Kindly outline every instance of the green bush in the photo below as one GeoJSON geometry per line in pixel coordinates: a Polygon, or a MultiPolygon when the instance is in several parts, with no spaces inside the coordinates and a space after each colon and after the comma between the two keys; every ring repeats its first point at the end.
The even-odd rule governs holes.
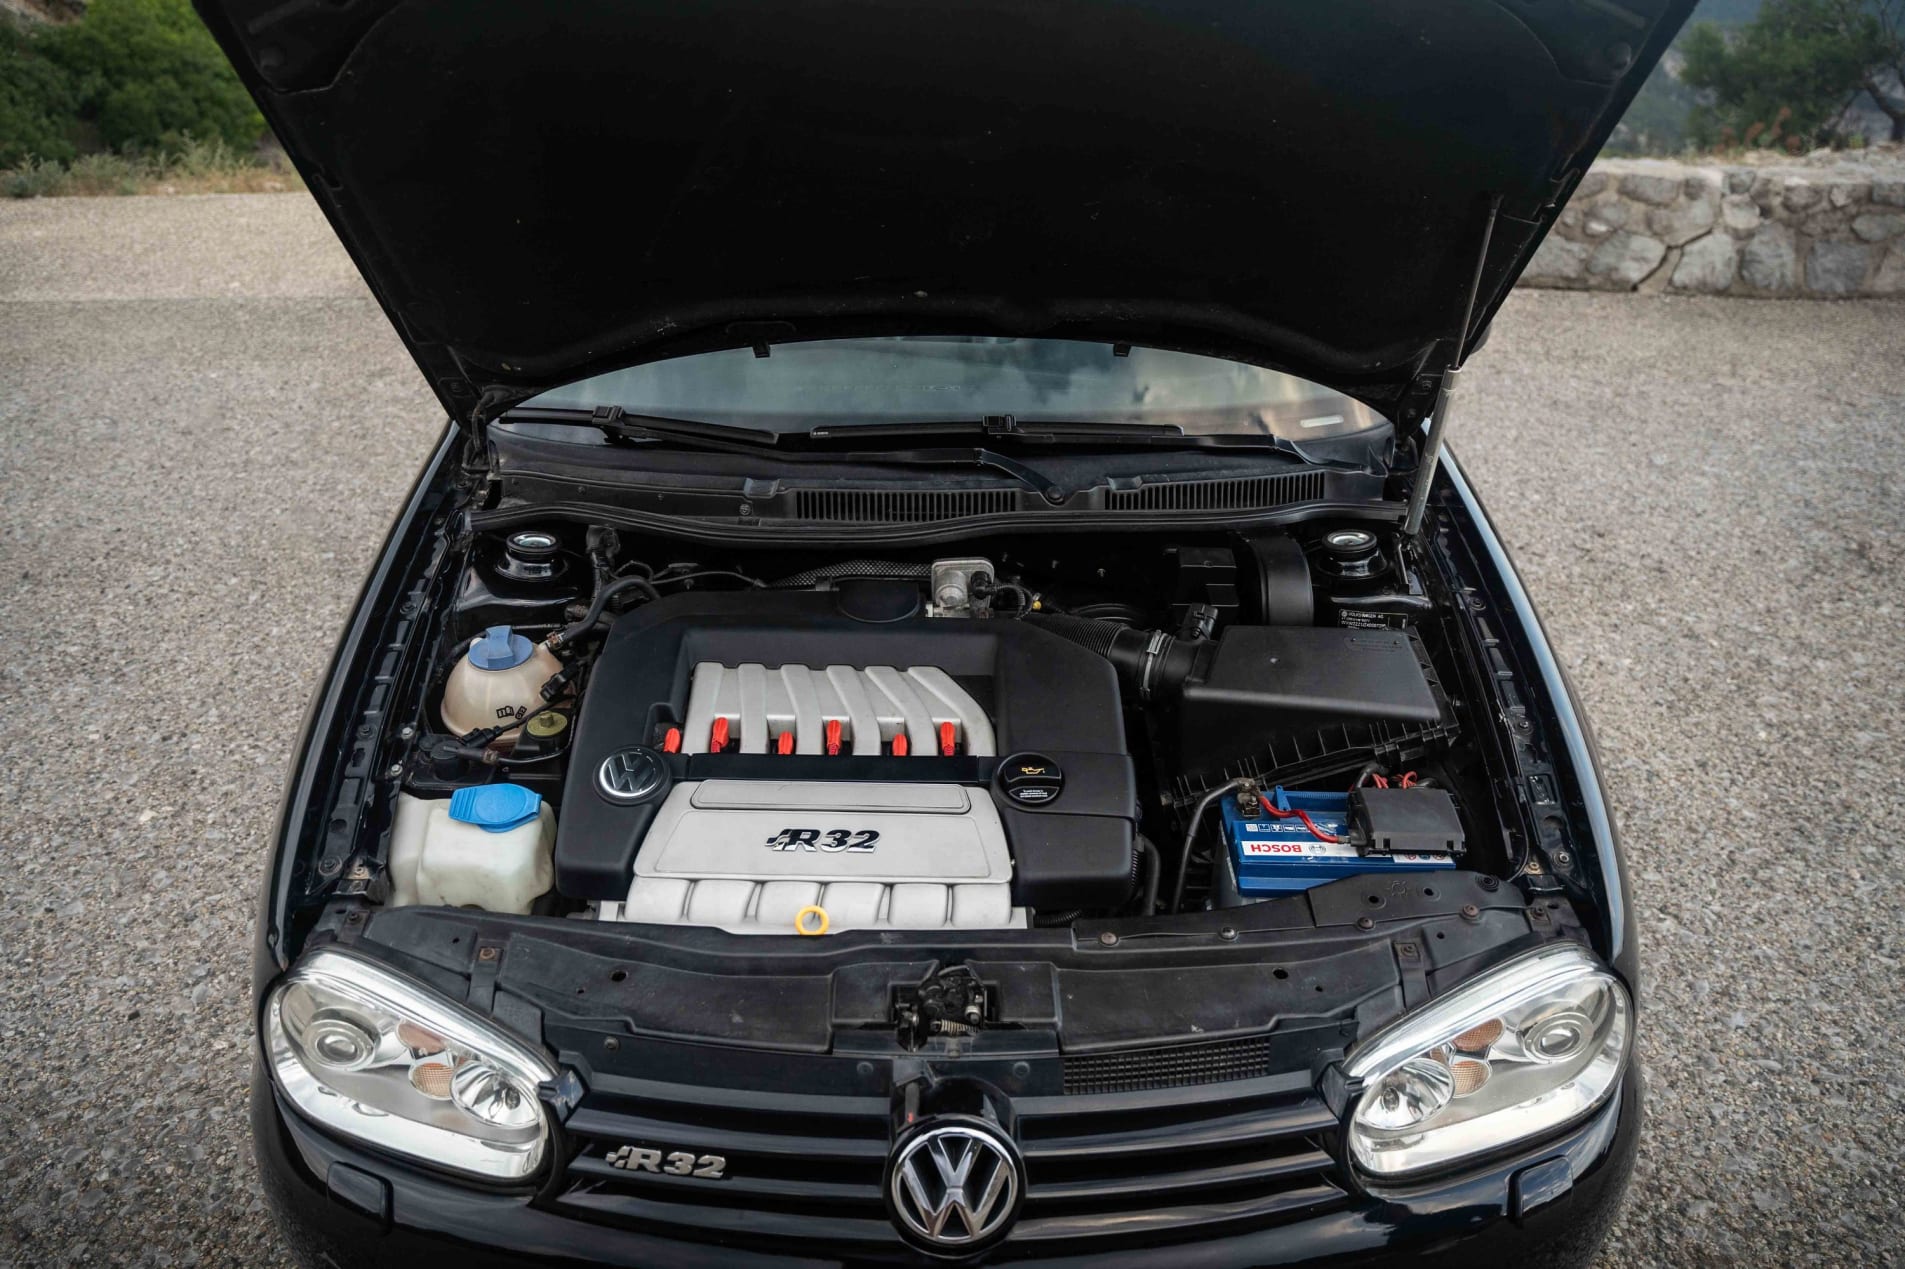
{"type": "Polygon", "coordinates": [[[80,103],[76,89],[65,69],[47,59],[35,48],[29,32],[10,15],[0,14],[0,168],[12,167],[32,155],[58,161],[71,160],[80,149],[76,141],[80,103]]]}
{"type": "Polygon", "coordinates": [[[255,152],[234,150],[222,140],[200,141],[187,136],[178,148],[122,153],[103,151],[82,155],[68,164],[31,157],[10,168],[0,169],[0,196],[18,198],[70,195],[94,196],[135,194],[145,192],[223,192],[242,193],[275,192],[298,187],[297,177],[281,162],[263,160],[255,152]]]}
{"type": "Polygon", "coordinates": [[[60,192],[65,187],[68,177],[67,169],[58,162],[30,157],[0,172],[0,192],[9,198],[22,199],[46,196],[60,192]]]}
{"type": "Polygon", "coordinates": [[[180,149],[188,136],[247,150],[265,135],[264,122],[225,58],[186,0],[93,0],[82,19],[69,25],[26,28],[0,21],[0,166],[15,165],[28,155],[68,161],[86,150],[134,152],[180,149]]]}

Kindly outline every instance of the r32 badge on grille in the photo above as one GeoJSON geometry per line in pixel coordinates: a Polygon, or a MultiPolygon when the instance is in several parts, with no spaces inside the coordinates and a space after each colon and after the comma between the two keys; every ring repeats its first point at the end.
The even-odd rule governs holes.
{"type": "Polygon", "coordinates": [[[605,1162],[618,1169],[718,1181],[724,1177],[727,1164],[725,1157],[717,1155],[700,1155],[684,1151],[667,1151],[653,1148],[624,1145],[605,1155],[605,1162]]]}
{"type": "Polygon", "coordinates": [[[835,853],[871,853],[881,837],[877,830],[852,830],[841,828],[826,829],[789,827],[781,830],[767,839],[765,845],[769,850],[835,853]]]}
{"type": "Polygon", "coordinates": [[[897,1229],[911,1242],[927,1252],[952,1256],[972,1254],[1003,1237],[1017,1216],[1023,1189],[1018,1153],[1011,1140],[985,1122],[962,1118],[949,1122],[928,1121],[902,1141],[890,1160],[887,1185],[889,1207],[897,1229]]]}

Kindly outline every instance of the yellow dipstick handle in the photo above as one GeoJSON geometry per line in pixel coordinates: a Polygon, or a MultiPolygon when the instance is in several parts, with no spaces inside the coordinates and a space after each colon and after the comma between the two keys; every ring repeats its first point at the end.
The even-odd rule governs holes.
{"type": "Polygon", "coordinates": [[[817,904],[804,907],[797,912],[795,919],[796,933],[803,936],[818,936],[826,934],[830,926],[830,917],[824,908],[817,904]],[[809,927],[809,916],[817,918],[817,926],[809,927]]]}

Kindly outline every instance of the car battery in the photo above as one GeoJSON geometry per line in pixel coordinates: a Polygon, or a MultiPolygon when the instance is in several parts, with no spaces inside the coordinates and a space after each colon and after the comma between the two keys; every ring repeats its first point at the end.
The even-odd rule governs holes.
{"type": "Polygon", "coordinates": [[[1234,792],[1222,800],[1223,831],[1234,863],[1238,892],[1245,897],[1266,897],[1297,892],[1343,877],[1369,873],[1426,872],[1455,867],[1455,858],[1447,853],[1398,852],[1366,855],[1351,842],[1348,794],[1283,790],[1278,787],[1264,795],[1279,811],[1304,812],[1318,831],[1338,840],[1324,841],[1299,816],[1275,817],[1258,804],[1244,804],[1234,792]]]}

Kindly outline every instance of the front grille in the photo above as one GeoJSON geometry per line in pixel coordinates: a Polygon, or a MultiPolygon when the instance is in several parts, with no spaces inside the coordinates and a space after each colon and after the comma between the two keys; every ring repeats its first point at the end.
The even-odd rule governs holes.
{"type": "Polygon", "coordinates": [[[1182,1087],[1262,1077],[1271,1073],[1274,1054],[1272,1043],[1266,1038],[1248,1037],[1234,1040],[1133,1051],[1067,1057],[1063,1068],[1064,1091],[1069,1094],[1120,1092],[1182,1087]]]}
{"type": "MultiPolygon", "coordinates": [[[[600,1077],[566,1126],[577,1149],[553,1204],[569,1215],[687,1238],[810,1252],[890,1251],[900,1246],[880,1192],[889,1143],[889,1108],[885,1098],[828,1098],[668,1085],[600,1077]],[[706,1180],[616,1169],[605,1158],[624,1144],[726,1158],[726,1178],[706,1180]]],[[[1019,1221],[996,1257],[1189,1241],[1308,1216],[1343,1201],[1324,1139],[1337,1123],[1302,1074],[1143,1093],[1113,1092],[1018,1098],[1014,1104],[1029,1186],[1019,1221]]]]}

